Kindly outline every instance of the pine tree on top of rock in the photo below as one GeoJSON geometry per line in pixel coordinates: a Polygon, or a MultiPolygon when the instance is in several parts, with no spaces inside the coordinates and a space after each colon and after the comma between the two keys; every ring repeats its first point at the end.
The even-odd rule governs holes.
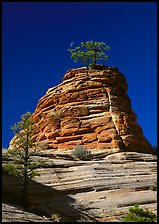
{"type": "Polygon", "coordinates": [[[102,61],[103,60],[107,60],[108,58],[108,57],[105,52],[105,51],[110,49],[110,47],[103,42],[89,41],[85,41],[87,42],[81,42],[80,46],[78,46],[73,49],[68,49],[68,50],[71,54],[71,58],[76,62],[79,60],[87,66],[87,67],[94,68],[96,67],[97,63],[98,60],[102,61]]]}

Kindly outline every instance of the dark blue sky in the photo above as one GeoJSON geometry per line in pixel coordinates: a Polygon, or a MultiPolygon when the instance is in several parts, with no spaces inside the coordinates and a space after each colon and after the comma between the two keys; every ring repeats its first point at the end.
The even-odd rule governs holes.
{"type": "Polygon", "coordinates": [[[102,41],[109,45],[112,49],[108,52],[109,60],[103,63],[110,66],[117,66],[121,72],[125,75],[128,83],[128,94],[131,100],[133,110],[137,115],[137,121],[142,128],[145,136],[153,145],[157,145],[157,3],[153,2],[57,2],[7,2],[2,4],[2,147],[8,147],[10,141],[13,136],[10,126],[20,121],[20,116],[28,111],[34,112],[39,99],[44,95],[48,88],[58,85],[61,81],[63,76],[69,69],[83,66],[82,64],[73,62],[68,51],[71,42],[75,42],[75,46],[81,42],[90,40],[97,41],[102,41]]]}

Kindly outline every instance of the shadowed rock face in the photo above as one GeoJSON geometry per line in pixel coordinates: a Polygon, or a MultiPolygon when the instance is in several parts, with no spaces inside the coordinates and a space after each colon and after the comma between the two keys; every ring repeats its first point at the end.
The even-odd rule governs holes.
{"type": "MultiPolygon", "coordinates": [[[[39,130],[33,138],[36,142],[47,143],[48,149],[59,150],[63,150],[74,149],[75,145],[78,144],[84,145],[88,149],[93,149],[98,151],[103,150],[110,152],[117,152],[122,150],[127,151],[133,151],[149,153],[153,153],[153,149],[151,145],[144,136],[141,128],[137,123],[137,118],[133,111],[132,111],[130,99],[126,93],[128,87],[124,75],[119,72],[118,68],[114,67],[107,67],[100,69],[88,69],[84,67],[80,68],[70,70],[64,75],[62,83],[52,88],[48,89],[45,95],[40,99],[32,117],[39,126],[39,130]]],[[[10,144],[11,146],[13,143],[13,139],[10,144]]]]}

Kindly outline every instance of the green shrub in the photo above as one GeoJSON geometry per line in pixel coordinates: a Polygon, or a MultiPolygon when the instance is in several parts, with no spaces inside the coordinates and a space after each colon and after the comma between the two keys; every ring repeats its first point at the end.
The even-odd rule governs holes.
{"type": "Polygon", "coordinates": [[[133,208],[132,206],[129,210],[129,213],[124,217],[123,221],[126,222],[155,222],[157,218],[156,219],[156,214],[155,214],[148,210],[149,209],[143,210],[142,207],[141,209],[137,203],[136,206],[135,204],[133,208]]]}
{"type": "Polygon", "coordinates": [[[91,151],[87,150],[84,146],[78,144],[74,147],[76,148],[72,151],[72,156],[74,159],[85,160],[90,160],[92,156],[91,155],[91,151]]]}

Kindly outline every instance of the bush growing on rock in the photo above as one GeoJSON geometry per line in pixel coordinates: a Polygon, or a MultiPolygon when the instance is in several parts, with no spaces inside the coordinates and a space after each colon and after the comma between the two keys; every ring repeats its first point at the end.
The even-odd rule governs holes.
{"type": "Polygon", "coordinates": [[[147,209],[145,210],[141,208],[140,208],[138,204],[136,204],[136,206],[135,204],[133,208],[132,206],[129,210],[129,213],[124,217],[123,221],[126,222],[155,222],[156,220],[156,214],[153,213],[147,209]]]}
{"type": "Polygon", "coordinates": [[[92,156],[91,153],[92,152],[88,150],[83,146],[78,144],[74,147],[76,148],[72,151],[72,156],[74,159],[85,160],[90,160],[92,156]]]}

